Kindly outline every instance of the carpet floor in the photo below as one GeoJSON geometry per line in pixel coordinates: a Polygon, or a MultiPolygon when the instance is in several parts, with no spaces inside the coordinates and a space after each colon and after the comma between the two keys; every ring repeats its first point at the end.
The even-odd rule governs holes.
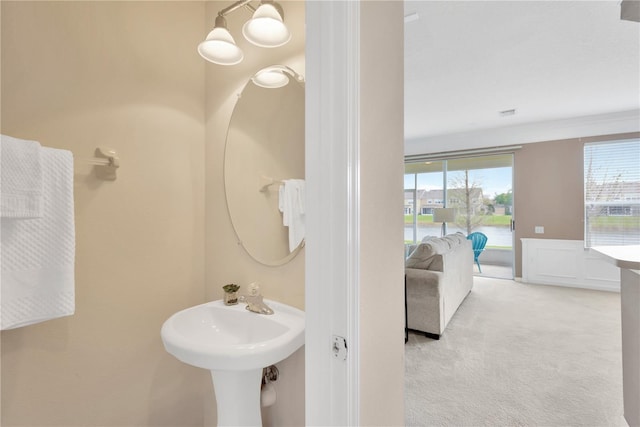
{"type": "Polygon", "coordinates": [[[521,284],[515,281],[475,277],[473,290],[456,312],[439,342],[411,332],[405,348],[405,422],[409,426],[627,426],[623,418],[620,307],[620,294],[559,287],[521,284]]]}

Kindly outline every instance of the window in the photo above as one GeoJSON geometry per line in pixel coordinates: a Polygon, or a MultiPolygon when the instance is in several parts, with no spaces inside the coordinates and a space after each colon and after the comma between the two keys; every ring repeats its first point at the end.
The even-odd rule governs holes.
{"type": "Polygon", "coordinates": [[[640,139],[625,140],[593,143],[584,144],[584,183],[585,247],[589,247],[601,245],[640,245],[640,139]]]}

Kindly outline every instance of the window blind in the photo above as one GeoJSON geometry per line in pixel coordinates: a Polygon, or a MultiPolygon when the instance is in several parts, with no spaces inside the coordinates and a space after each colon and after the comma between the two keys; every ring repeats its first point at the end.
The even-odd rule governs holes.
{"type": "Polygon", "coordinates": [[[584,144],[584,198],[585,220],[585,247],[616,245],[640,245],[640,139],[625,140],[591,143],[584,144]]]}

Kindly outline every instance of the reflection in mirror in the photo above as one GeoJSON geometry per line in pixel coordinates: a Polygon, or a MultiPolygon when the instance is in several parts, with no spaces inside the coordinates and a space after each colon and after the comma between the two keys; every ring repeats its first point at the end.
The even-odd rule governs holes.
{"type": "Polygon", "coordinates": [[[287,66],[275,65],[276,66],[267,67],[257,72],[251,79],[252,82],[257,85],[264,88],[278,88],[287,85],[292,77],[297,81],[301,83],[303,82],[303,77],[287,66]]]}
{"type": "Polygon", "coordinates": [[[304,244],[304,106],[304,85],[302,76],[286,66],[272,66],[259,71],[245,86],[233,111],[227,135],[224,164],[224,179],[227,204],[232,223],[240,243],[255,260],[267,265],[281,265],[293,258],[304,244]]]}

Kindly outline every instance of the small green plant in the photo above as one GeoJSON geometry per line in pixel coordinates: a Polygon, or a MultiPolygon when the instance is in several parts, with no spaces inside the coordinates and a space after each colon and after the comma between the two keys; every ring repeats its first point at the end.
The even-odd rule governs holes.
{"type": "Polygon", "coordinates": [[[223,286],[223,290],[228,293],[232,293],[237,291],[240,287],[239,285],[233,284],[228,284],[223,286]]]}

